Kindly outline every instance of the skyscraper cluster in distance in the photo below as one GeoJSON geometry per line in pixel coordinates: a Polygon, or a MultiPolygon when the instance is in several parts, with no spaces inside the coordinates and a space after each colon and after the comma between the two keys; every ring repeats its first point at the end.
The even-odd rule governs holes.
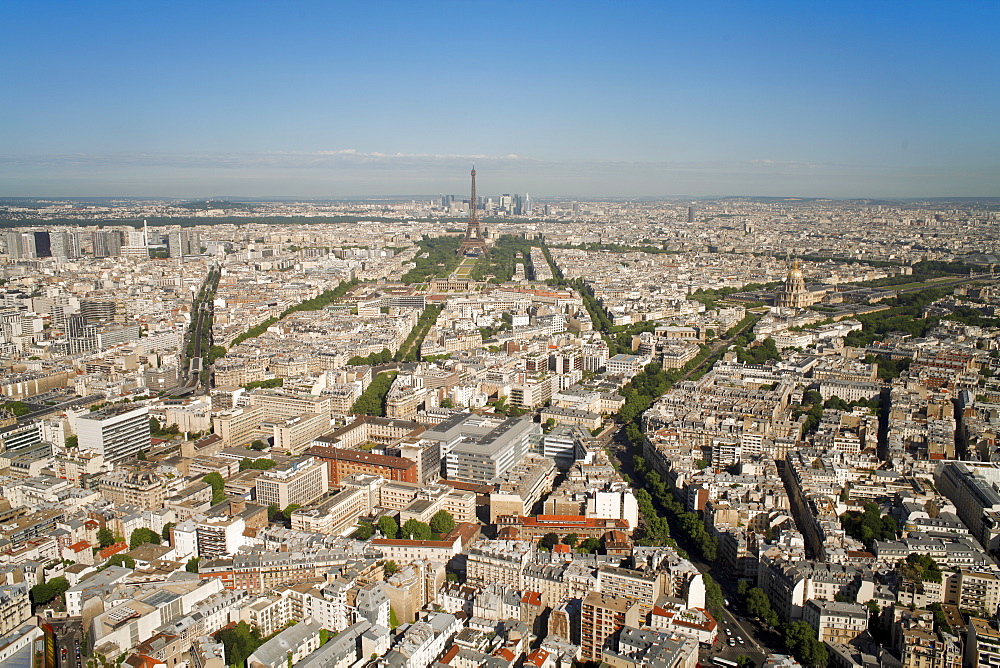
{"type": "MultiPolygon", "coordinates": [[[[498,196],[477,196],[476,209],[490,216],[503,215],[529,216],[534,215],[534,204],[529,194],[522,195],[505,193],[498,196]]],[[[439,199],[441,209],[459,215],[469,213],[469,199],[455,196],[442,194],[439,199]]]]}

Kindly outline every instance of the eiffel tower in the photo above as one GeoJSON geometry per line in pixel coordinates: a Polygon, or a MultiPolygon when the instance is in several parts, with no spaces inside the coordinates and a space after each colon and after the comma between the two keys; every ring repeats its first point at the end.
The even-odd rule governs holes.
{"type": "Polygon", "coordinates": [[[471,183],[470,214],[465,235],[457,251],[459,256],[485,257],[488,253],[489,247],[482,230],[478,217],[476,191],[476,171],[473,165],[471,172],[471,183]]]}

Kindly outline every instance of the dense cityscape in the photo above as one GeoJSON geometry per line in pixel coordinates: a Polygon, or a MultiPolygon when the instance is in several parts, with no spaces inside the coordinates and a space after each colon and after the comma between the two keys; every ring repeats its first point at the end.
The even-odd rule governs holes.
{"type": "Polygon", "coordinates": [[[0,202],[0,574],[0,660],[14,665],[224,668],[568,666],[771,668],[955,668],[1000,662],[1000,445],[1000,275],[1000,206],[993,200],[857,200],[757,198],[562,201],[517,194],[476,194],[475,170],[470,193],[409,200],[297,201],[8,199],[0,202]]]}

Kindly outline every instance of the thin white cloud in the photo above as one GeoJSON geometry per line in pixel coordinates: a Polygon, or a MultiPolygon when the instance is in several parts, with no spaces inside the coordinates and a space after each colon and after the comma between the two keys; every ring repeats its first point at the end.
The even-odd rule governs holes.
{"type": "Polygon", "coordinates": [[[255,153],[211,154],[183,153],[132,153],[41,155],[37,156],[0,154],[0,164],[28,168],[74,168],[90,166],[128,166],[206,168],[277,168],[298,169],[328,166],[353,166],[374,165],[382,168],[450,165],[475,161],[493,165],[550,167],[563,170],[590,172],[594,170],[628,171],[640,168],[702,172],[759,169],[786,170],[816,170],[826,166],[813,163],[759,159],[744,161],[716,161],[694,162],[666,161],[566,160],[539,159],[513,154],[499,155],[471,154],[399,153],[364,152],[353,149],[336,149],[311,151],[275,151],[255,153]]]}

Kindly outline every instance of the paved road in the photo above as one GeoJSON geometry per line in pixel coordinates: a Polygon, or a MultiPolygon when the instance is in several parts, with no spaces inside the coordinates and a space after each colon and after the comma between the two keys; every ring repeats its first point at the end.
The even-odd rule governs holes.
{"type": "Polygon", "coordinates": [[[55,639],[55,668],[80,668],[84,665],[83,650],[83,635],[80,617],[63,620],[44,620],[53,628],[55,639]]]}
{"type": "MultiPolygon", "coordinates": [[[[768,635],[757,624],[738,615],[731,605],[725,607],[720,624],[718,640],[711,649],[700,649],[701,663],[706,666],[714,658],[720,657],[735,661],[741,655],[749,656],[757,666],[761,665],[767,654],[782,650],[768,645],[768,635]],[[737,643],[734,647],[729,647],[725,633],[727,627],[731,629],[734,640],[738,636],[744,638],[744,644],[737,643]]],[[[709,574],[722,589],[724,598],[732,604],[741,600],[737,592],[735,579],[725,572],[720,563],[708,564],[695,557],[693,550],[687,549],[689,561],[701,572],[709,574]]],[[[608,445],[611,454],[620,461],[621,471],[634,481],[638,479],[632,464],[632,449],[624,436],[623,430],[618,430],[608,445]]],[[[683,544],[683,537],[675,534],[674,538],[683,544]]]]}
{"type": "Polygon", "coordinates": [[[680,380],[682,381],[687,380],[694,373],[701,368],[715,355],[724,347],[728,345],[747,328],[751,328],[760,318],[754,318],[749,320],[729,337],[720,338],[710,345],[710,352],[702,362],[685,373],[680,380]]]}
{"type": "Polygon", "coordinates": [[[105,399],[104,394],[96,394],[80,398],[76,398],[50,406],[46,406],[43,408],[24,415],[18,418],[19,423],[27,422],[32,419],[56,412],[63,411],[69,408],[76,406],[84,405],[105,399]]]}

